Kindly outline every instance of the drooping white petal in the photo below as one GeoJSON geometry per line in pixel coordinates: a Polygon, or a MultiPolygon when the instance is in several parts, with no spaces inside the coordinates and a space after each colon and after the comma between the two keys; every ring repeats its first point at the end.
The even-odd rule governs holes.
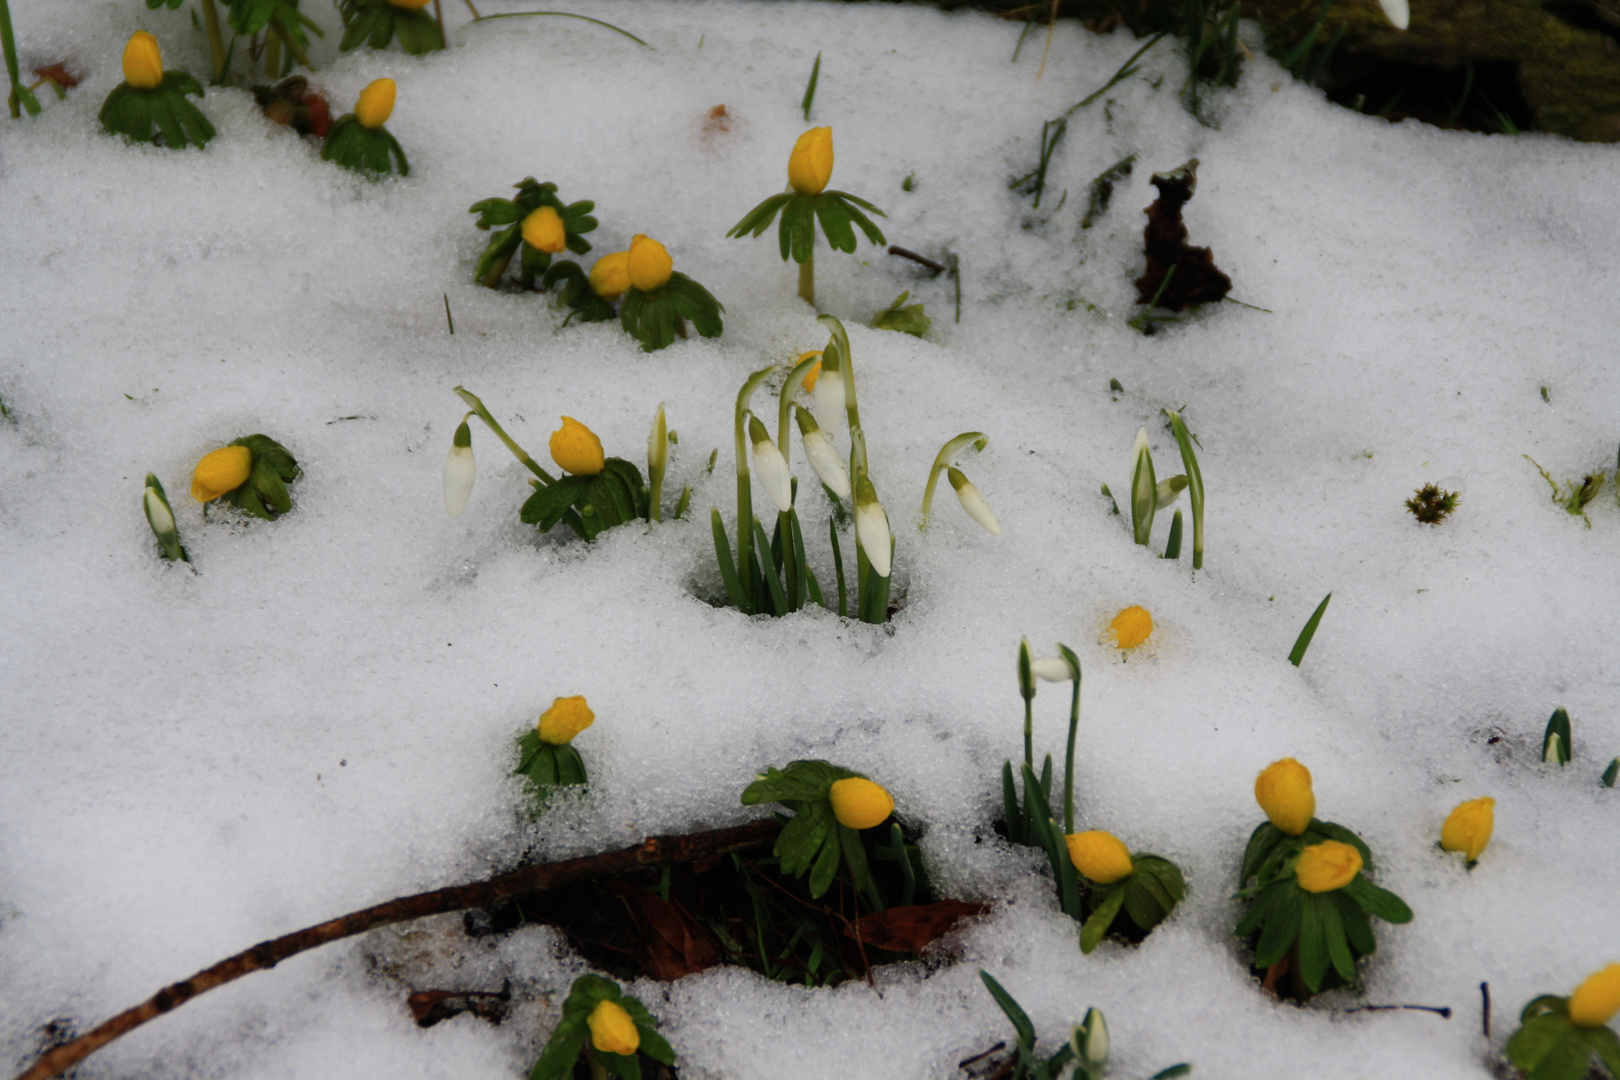
{"type": "Polygon", "coordinates": [[[824,366],[813,391],[816,417],[819,423],[835,437],[844,430],[846,419],[845,389],[841,371],[827,371],[824,366]]]}
{"type": "Polygon", "coordinates": [[[1000,535],[1002,531],[999,522],[986,501],[975,485],[958,470],[952,467],[948,474],[951,484],[964,510],[987,531],[993,535],[1000,535]]]}
{"type": "Polygon", "coordinates": [[[475,481],[476,469],[472,448],[453,445],[446,461],[443,479],[445,507],[451,519],[459,517],[465,508],[475,481]]]}
{"type": "Polygon", "coordinates": [[[1408,0],[1380,0],[1380,5],[1384,13],[1392,25],[1396,28],[1403,31],[1408,28],[1410,19],[1410,10],[1408,0]]]}
{"type": "Polygon", "coordinates": [[[1037,658],[1031,661],[1031,670],[1033,675],[1043,681],[1052,682],[1058,682],[1067,681],[1073,678],[1073,670],[1066,659],[1059,656],[1037,658]]]}
{"type": "Polygon", "coordinates": [[[753,460],[754,470],[772,501],[780,512],[786,512],[792,509],[791,473],[786,461],[774,442],[767,439],[753,443],[753,460]]]}
{"type": "Polygon", "coordinates": [[[849,498],[852,489],[841,457],[822,430],[803,433],[802,440],[806,457],[818,478],[840,498],[849,498]]]}
{"type": "Polygon", "coordinates": [[[888,577],[891,570],[891,559],[892,535],[886,514],[872,491],[870,483],[862,478],[863,494],[872,494],[871,498],[858,501],[855,514],[855,527],[858,540],[867,557],[873,571],[882,577],[888,577]]]}

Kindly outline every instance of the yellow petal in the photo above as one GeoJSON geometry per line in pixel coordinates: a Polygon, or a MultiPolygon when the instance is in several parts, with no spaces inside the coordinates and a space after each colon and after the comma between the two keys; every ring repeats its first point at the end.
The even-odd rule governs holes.
{"type": "Polygon", "coordinates": [[[639,1047],[639,1033],[633,1020],[625,1009],[616,1002],[604,1000],[597,1004],[586,1019],[594,1048],[600,1052],[627,1055],[635,1053],[639,1047]]]}
{"type": "Polygon", "coordinates": [[[1620,1011],[1620,963],[1611,963],[1585,980],[1575,991],[1569,1000],[1568,1011],[1571,1022],[1582,1027],[1602,1027],[1620,1011]]]}
{"type": "Polygon", "coordinates": [[[561,253],[566,245],[566,233],[563,221],[557,210],[550,206],[541,206],[526,216],[521,227],[522,239],[535,249],[551,254],[561,253]]]}
{"type": "Polygon", "coordinates": [[[829,794],[835,817],[841,825],[858,830],[874,827],[888,818],[893,809],[893,799],[882,786],[863,778],[847,778],[832,783],[829,794]]]}
{"type": "Polygon", "coordinates": [[[1109,630],[1114,637],[1118,647],[1123,650],[1134,649],[1146,641],[1153,631],[1154,626],[1151,614],[1142,606],[1131,606],[1119,612],[1110,623],[1109,630]]]}
{"type": "Polygon", "coordinates": [[[628,253],[627,269],[630,283],[641,292],[649,292],[661,288],[671,277],[673,265],[672,259],[662,244],[642,234],[637,234],[633,237],[628,253]]]}
{"type": "Polygon", "coordinates": [[[798,138],[791,154],[788,169],[789,182],[795,192],[802,195],[813,196],[818,195],[826,188],[833,170],[834,158],[831,127],[818,127],[807,131],[798,138]]]}
{"type": "Polygon", "coordinates": [[[1094,830],[1065,836],[1066,844],[1071,861],[1081,875],[1094,882],[1105,885],[1119,881],[1133,872],[1134,865],[1127,848],[1118,838],[1105,831],[1094,830]]]}
{"type": "Polygon", "coordinates": [[[362,90],[354,110],[355,117],[362,126],[371,129],[381,127],[390,117],[395,103],[396,89],[395,82],[389,78],[380,78],[372,82],[362,90]]]}
{"type": "Polygon", "coordinates": [[[593,266],[590,272],[589,281],[592,290],[603,299],[611,301],[623,294],[631,285],[628,265],[629,259],[628,250],[603,255],[593,266]]]}
{"type": "Polygon", "coordinates": [[[1295,865],[1299,887],[1308,892],[1316,893],[1334,891],[1348,884],[1361,870],[1363,863],[1360,853],[1353,845],[1331,840],[1305,848],[1295,865]]]}
{"type": "Polygon", "coordinates": [[[1453,810],[1444,823],[1441,832],[1441,845],[1444,850],[1464,853],[1469,862],[1476,861],[1490,841],[1494,826],[1494,798],[1486,797],[1461,803],[1453,810]]]}
{"type": "Polygon", "coordinates": [[[155,37],[146,31],[136,31],[126,44],[122,64],[126,82],[135,89],[148,90],[155,88],[161,83],[163,76],[161,53],[155,37]]]}
{"type": "Polygon", "coordinates": [[[558,697],[540,717],[537,726],[538,735],[542,742],[552,745],[565,745],[594,722],[594,712],[589,708],[584,696],[578,695],[570,697],[558,697]]]}
{"type": "Polygon", "coordinates": [[[195,468],[191,491],[192,497],[199,502],[210,502],[242,486],[248,479],[252,466],[252,454],[246,446],[232,445],[215,450],[204,456],[195,468]]]}
{"type": "Polygon", "coordinates": [[[1271,764],[1258,775],[1255,784],[1255,798],[1274,826],[1287,835],[1297,836],[1304,832],[1314,815],[1316,806],[1311,775],[1308,769],[1293,758],[1286,758],[1271,764]]]}

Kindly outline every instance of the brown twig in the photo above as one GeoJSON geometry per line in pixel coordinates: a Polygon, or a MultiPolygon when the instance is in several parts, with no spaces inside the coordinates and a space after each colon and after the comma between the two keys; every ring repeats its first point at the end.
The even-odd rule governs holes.
{"type": "Polygon", "coordinates": [[[907,249],[892,244],[887,250],[889,254],[906,258],[932,270],[936,274],[945,272],[948,268],[942,264],[907,249]]]}
{"type": "Polygon", "coordinates": [[[445,913],[490,906],[512,897],[542,891],[577,882],[618,875],[638,869],[721,855],[770,843],[780,831],[781,823],[767,817],[742,826],[683,835],[651,837],[628,848],[557,862],[529,866],[494,878],[398,898],[261,943],[159,991],[149,1000],[112,1018],[86,1034],[47,1053],[15,1080],[49,1080],[120,1036],[210,990],[259,970],[269,969],[288,957],[380,926],[445,913]]]}

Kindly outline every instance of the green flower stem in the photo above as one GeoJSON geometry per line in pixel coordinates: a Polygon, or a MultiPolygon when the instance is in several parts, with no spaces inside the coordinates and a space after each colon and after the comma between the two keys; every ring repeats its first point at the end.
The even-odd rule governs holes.
{"type": "Polygon", "coordinates": [[[203,16],[203,20],[209,42],[213,74],[212,82],[217,83],[223,79],[225,73],[226,53],[218,11],[214,0],[200,0],[203,16]]]}
{"type": "Polygon", "coordinates": [[[779,394],[778,448],[785,460],[791,465],[789,420],[795,397],[810,369],[821,362],[821,356],[812,356],[797,364],[788,375],[779,394]]]}
{"type": "Polygon", "coordinates": [[[1193,570],[1201,569],[1203,564],[1204,542],[1205,492],[1201,473],[1194,450],[1190,434],[1178,411],[1166,410],[1183,459],[1184,470],[1189,482],[1188,493],[1192,508],[1193,526],[1193,570]]]}
{"type": "Polygon", "coordinates": [[[815,302],[814,259],[813,254],[799,264],[799,295],[804,301],[813,306],[815,302]]]}
{"type": "Polygon", "coordinates": [[[12,89],[8,101],[10,118],[15,119],[20,118],[22,94],[18,92],[22,85],[15,44],[15,36],[7,0],[0,0],[0,46],[3,46],[4,60],[12,89]]]}
{"type": "Polygon", "coordinates": [[[1082,677],[1079,657],[1068,647],[1060,643],[1058,647],[1060,653],[1073,670],[1071,712],[1067,743],[1064,798],[1065,812],[1065,835],[1075,832],[1074,819],[1074,765],[1080,709],[1082,677]]]}
{"type": "Polygon", "coordinates": [[[752,396],[763,383],[779,369],[781,365],[770,365],[755,372],[745,381],[738,393],[734,414],[734,431],[738,498],[737,521],[738,534],[737,573],[749,614],[757,609],[755,590],[755,576],[751,571],[754,521],[751,496],[751,480],[747,455],[746,423],[752,396]]]}
{"type": "Polygon", "coordinates": [[[610,1080],[609,1075],[605,1067],[599,1059],[597,1053],[593,1050],[586,1054],[589,1065],[591,1080],[610,1080]]]}
{"type": "Polygon", "coordinates": [[[981,432],[965,432],[947,441],[936,456],[929,475],[922,504],[919,530],[926,530],[930,518],[932,502],[938,479],[942,472],[950,466],[954,457],[970,444],[975,451],[982,451],[987,444],[987,436],[981,432]]]}
{"type": "Polygon", "coordinates": [[[541,479],[542,483],[548,486],[558,482],[511,438],[491,415],[480,399],[475,395],[458,385],[453,390],[494,433],[523,465],[541,479]]]}

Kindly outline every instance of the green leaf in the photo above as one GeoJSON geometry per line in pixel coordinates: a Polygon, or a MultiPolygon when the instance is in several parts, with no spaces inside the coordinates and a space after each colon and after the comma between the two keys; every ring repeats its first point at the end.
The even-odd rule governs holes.
{"type": "Polygon", "coordinates": [[[1267,918],[1256,947],[1255,966],[1264,969],[1281,960],[1298,938],[1303,919],[1304,893],[1294,885],[1291,893],[1281,898],[1267,918]]]}
{"type": "Polygon", "coordinates": [[[1240,884],[1245,884],[1257,874],[1261,865],[1273,849],[1288,837],[1267,820],[1258,825],[1251,834],[1242,861],[1240,871],[1240,884]]]}
{"type": "MultiPolygon", "coordinates": [[[[735,568],[728,537],[719,511],[717,507],[711,509],[711,522],[716,558],[725,587],[732,606],[745,614],[754,614],[746,603],[735,568]]],[[[748,803],[746,792],[743,801],[748,803]]]]}
{"type": "Polygon", "coordinates": [[[1412,921],[1413,912],[1398,896],[1373,884],[1360,873],[1342,889],[1370,915],[1394,924],[1403,924],[1412,921]]]}
{"type": "Polygon", "coordinates": [[[525,214],[524,210],[513,201],[505,198],[494,197],[483,200],[470,206],[467,212],[478,214],[480,219],[475,223],[478,228],[486,230],[494,226],[504,226],[519,222],[525,214]]]}
{"type": "Polygon", "coordinates": [[[770,543],[765,534],[759,519],[755,518],[753,524],[755,543],[753,553],[760,563],[762,573],[774,611],[778,615],[786,614],[789,610],[784,589],[779,577],[777,569],[771,556],[770,543]]]}
{"type": "Polygon", "coordinates": [[[1004,761],[1002,772],[1002,784],[1004,808],[1003,813],[1009,841],[1018,844],[1027,844],[1029,840],[1022,830],[1023,815],[1018,803],[1011,761],[1004,761]]]}
{"type": "Polygon", "coordinates": [[[1367,915],[1359,904],[1342,890],[1336,890],[1326,895],[1333,899],[1347,943],[1353,957],[1370,955],[1376,951],[1376,938],[1367,915]]]}
{"type": "Polygon", "coordinates": [[[601,1063],[608,1072],[622,1080],[641,1080],[641,1073],[638,1056],[633,1053],[627,1055],[596,1051],[596,1060],[601,1063]]]}
{"type": "Polygon", "coordinates": [[[1510,1061],[1520,1069],[1528,1073],[1547,1058],[1557,1044],[1575,1033],[1573,1025],[1565,1015],[1545,1014],[1525,1022],[1508,1040],[1505,1051],[1510,1061]]]}
{"type": "Polygon", "coordinates": [[[727,237],[740,238],[749,234],[757,236],[763,232],[781,209],[793,196],[788,193],[781,193],[767,198],[755,207],[727,232],[727,237]]]}
{"type": "Polygon", "coordinates": [[[703,286],[681,273],[675,271],[663,290],[669,297],[676,311],[691,321],[702,337],[718,337],[723,331],[723,322],[721,314],[723,307],[703,286]]]}
{"type": "MultiPolygon", "coordinates": [[[[869,242],[877,246],[883,246],[886,242],[884,235],[877,225],[859,210],[846,204],[844,208],[850,217],[866,236],[869,242]]],[[[834,192],[829,194],[836,196],[841,195],[846,199],[858,203],[862,202],[853,197],[834,192]]],[[[881,216],[882,212],[877,210],[869,204],[861,203],[881,216]]]]}
{"type": "Polygon", "coordinates": [[[1331,598],[1332,593],[1330,591],[1319,604],[1299,634],[1288,658],[1290,663],[1297,667],[1301,664],[1331,598]]]}
{"type": "Polygon", "coordinates": [[[837,828],[837,834],[840,840],[846,865],[849,869],[853,883],[858,890],[867,890],[871,885],[871,877],[865,849],[858,830],[839,824],[837,828]]]}
{"type": "Polygon", "coordinates": [[[553,754],[557,776],[557,783],[563,785],[582,785],[587,783],[587,775],[583,761],[577,750],[570,744],[554,748],[553,754]]]}
{"type": "Polygon", "coordinates": [[[808,805],[790,820],[779,835],[773,853],[780,859],[782,871],[792,877],[802,876],[819,858],[833,824],[831,810],[819,801],[808,805]]]}
{"type": "Polygon", "coordinates": [[[1331,906],[1331,901],[1325,901],[1320,894],[1306,894],[1300,906],[1301,919],[1298,940],[1298,952],[1301,976],[1308,989],[1313,993],[1319,992],[1330,961],[1321,914],[1324,906],[1331,906]]]}
{"type": "Polygon", "coordinates": [[[1033,1048],[1036,1041],[1036,1034],[1032,1023],[1027,1014],[1003,987],[985,971],[981,969],[980,976],[990,994],[1015,1028],[1019,1043],[1023,1046],[1033,1048]]]}
{"type": "Polygon", "coordinates": [[[1192,1065],[1185,1063],[1179,1063],[1162,1070],[1154,1075],[1150,1080],[1171,1080],[1192,1074],[1192,1065]]]}
{"type": "Polygon", "coordinates": [[[850,224],[849,211],[845,204],[836,199],[819,197],[812,200],[812,205],[821,223],[822,230],[831,248],[848,253],[854,252],[857,243],[854,231],[850,224]]]}
{"type": "Polygon", "coordinates": [[[548,531],[577,500],[583,497],[590,483],[591,477],[563,476],[556,483],[537,488],[524,503],[520,512],[520,519],[523,523],[538,525],[542,532],[548,531]]]}
{"type": "Polygon", "coordinates": [[[1319,894],[1320,903],[1316,904],[1318,920],[1321,928],[1323,940],[1334,969],[1346,983],[1352,982],[1355,974],[1355,961],[1346,938],[1346,929],[1341,917],[1339,906],[1330,894],[1319,894]]]}
{"type": "Polygon", "coordinates": [[[572,1075],[572,1071],[589,1034],[583,1016],[565,1017],[553,1031],[539,1059],[531,1071],[530,1080],[565,1080],[572,1075]]]}
{"type": "Polygon", "coordinates": [[[1113,887],[1103,898],[1082,926],[1080,944],[1083,954],[1089,955],[1097,946],[1109,930],[1126,898],[1124,888],[1113,887]]]}
{"type": "Polygon", "coordinates": [[[1292,881],[1281,879],[1265,886],[1255,898],[1249,910],[1240,920],[1235,929],[1235,935],[1244,938],[1256,933],[1290,897],[1298,888],[1292,881]]]}
{"type": "Polygon", "coordinates": [[[1612,1028],[1607,1027],[1587,1028],[1583,1033],[1592,1050],[1601,1058],[1614,1080],[1620,1080],[1620,1038],[1612,1028]]]}
{"type": "Polygon", "coordinates": [[[906,333],[922,338],[931,329],[931,320],[927,317],[922,303],[905,305],[904,301],[909,297],[909,290],[901,294],[889,307],[874,318],[872,325],[877,329],[906,333]]]}
{"type": "MultiPolygon", "coordinates": [[[[826,834],[809,877],[808,887],[812,898],[817,900],[828,891],[837,873],[842,847],[838,830],[840,827],[834,821],[826,834]]],[[[831,817],[830,808],[827,817],[831,817]]]]}
{"type": "Polygon", "coordinates": [[[421,55],[444,48],[444,44],[435,19],[424,11],[399,9],[394,12],[394,30],[406,54],[421,55]]]}

